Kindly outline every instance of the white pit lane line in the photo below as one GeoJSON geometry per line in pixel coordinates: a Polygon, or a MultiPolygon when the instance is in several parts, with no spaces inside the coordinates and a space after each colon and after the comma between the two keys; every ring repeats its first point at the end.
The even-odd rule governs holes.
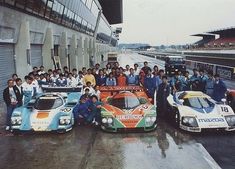
{"type": "Polygon", "coordinates": [[[221,169],[221,168],[218,164],[211,156],[204,147],[201,143],[196,143],[198,147],[201,147],[197,150],[199,151],[203,154],[202,155],[204,158],[208,163],[211,167],[213,169],[221,169]]]}

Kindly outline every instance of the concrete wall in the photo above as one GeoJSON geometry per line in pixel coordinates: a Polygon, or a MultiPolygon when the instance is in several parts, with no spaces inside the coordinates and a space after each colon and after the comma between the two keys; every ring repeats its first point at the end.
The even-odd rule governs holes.
{"type": "MultiPolygon", "coordinates": [[[[62,67],[63,66],[68,66],[68,61],[70,62],[71,68],[75,68],[80,69],[85,66],[88,67],[90,64],[90,55],[95,56],[95,62],[98,63],[101,61],[101,54],[105,55],[110,49],[109,45],[100,44],[95,41],[93,37],[81,33],[39,18],[22,13],[6,7],[0,6],[0,28],[8,28],[12,30],[12,36],[13,40],[10,42],[15,44],[16,66],[16,70],[18,74],[22,77],[28,73],[32,69],[31,65],[27,63],[27,50],[30,51],[30,43],[42,44],[42,52],[43,64],[46,69],[54,68],[52,57],[54,45],[58,43],[59,45],[59,54],[62,67]],[[31,36],[33,32],[41,36],[42,38],[37,38],[33,39],[31,36]],[[68,45],[70,45],[70,51],[68,51],[68,45]],[[68,53],[70,57],[68,60],[68,53]],[[54,37],[58,37],[59,41],[58,39],[54,37]]],[[[4,40],[1,36],[0,38],[0,43],[9,43],[9,39],[4,40]]],[[[0,35],[6,34],[8,32],[0,32],[0,35]]],[[[2,31],[6,29],[0,29],[2,31]]]]}

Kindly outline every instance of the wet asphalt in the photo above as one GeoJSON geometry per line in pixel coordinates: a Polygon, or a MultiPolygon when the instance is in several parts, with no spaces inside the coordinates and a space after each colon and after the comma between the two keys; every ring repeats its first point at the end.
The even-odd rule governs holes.
{"type": "Polygon", "coordinates": [[[70,132],[65,134],[47,133],[28,133],[17,135],[13,135],[2,130],[0,137],[0,168],[9,169],[17,168],[28,169],[62,169],[66,168],[73,169],[156,169],[207,169],[214,168],[235,169],[235,135],[230,133],[214,133],[192,134],[176,129],[164,121],[159,121],[156,131],[148,133],[120,133],[114,134],[104,132],[94,127],[88,126],[80,126],[76,127],[70,132]]]}

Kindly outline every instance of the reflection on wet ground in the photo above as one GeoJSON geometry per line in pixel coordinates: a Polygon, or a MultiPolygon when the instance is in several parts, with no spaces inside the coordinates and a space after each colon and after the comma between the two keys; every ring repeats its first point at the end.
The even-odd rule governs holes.
{"type": "Polygon", "coordinates": [[[194,141],[190,135],[179,131],[173,128],[164,122],[160,122],[156,131],[149,133],[127,133],[117,134],[105,133],[99,130],[89,127],[80,127],[76,128],[69,133],[60,135],[50,133],[34,134],[28,134],[17,136],[0,136],[0,148],[1,152],[0,159],[1,168],[25,168],[29,169],[34,168],[51,168],[49,169],[76,168],[82,169],[84,168],[91,169],[95,168],[104,169],[154,169],[158,168],[181,169],[199,169],[217,168],[216,164],[203,147],[194,141]]]}
{"type": "Polygon", "coordinates": [[[234,132],[228,133],[225,132],[221,133],[213,132],[215,133],[206,133],[195,135],[193,135],[193,137],[197,142],[201,143],[210,154],[217,163],[224,169],[234,169],[235,167],[235,134],[234,132]]]}
{"type": "Polygon", "coordinates": [[[152,169],[160,168],[193,169],[198,169],[219,168],[215,162],[201,145],[192,140],[190,137],[171,128],[167,127],[165,123],[160,123],[156,132],[148,133],[122,134],[110,134],[98,133],[96,139],[91,155],[88,161],[91,161],[87,166],[89,169],[102,167],[106,169],[110,168],[118,169],[122,168],[127,169],[152,169]]]}

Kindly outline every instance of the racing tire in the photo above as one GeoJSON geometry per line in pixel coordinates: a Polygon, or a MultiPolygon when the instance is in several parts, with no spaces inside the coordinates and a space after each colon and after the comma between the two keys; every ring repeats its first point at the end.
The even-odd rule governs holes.
{"type": "Polygon", "coordinates": [[[21,131],[19,130],[11,130],[11,133],[14,135],[20,135],[21,133],[21,131]]]}

